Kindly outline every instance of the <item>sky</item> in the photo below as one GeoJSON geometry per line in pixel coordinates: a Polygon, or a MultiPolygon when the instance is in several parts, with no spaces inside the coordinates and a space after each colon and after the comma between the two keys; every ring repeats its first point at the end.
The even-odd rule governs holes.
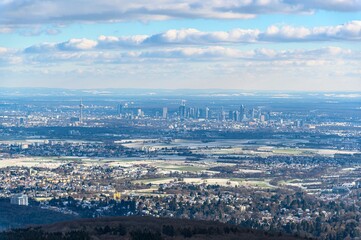
{"type": "Polygon", "coordinates": [[[304,91],[361,91],[361,0],[182,0],[155,0],[151,1],[137,0],[128,1],[118,0],[0,0],[0,87],[34,87],[84,89],[123,88],[176,89],[218,89],[304,91]]]}

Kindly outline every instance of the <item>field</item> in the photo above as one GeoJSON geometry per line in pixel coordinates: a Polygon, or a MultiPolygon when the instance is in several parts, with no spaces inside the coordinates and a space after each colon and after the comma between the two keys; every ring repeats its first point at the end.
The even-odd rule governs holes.
{"type": "Polygon", "coordinates": [[[16,158],[14,159],[4,159],[0,160],[0,168],[13,167],[11,166],[28,167],[46,167],[52,169],[56,168],[65,163],[64,161],[45,158],[16,158]]]}
{"type": "MultiPolygon", "coordinates": [[[[211,185],[230,186],[234,187],[239,186],[251,187],[256,188],[274,188],[273,186],[269,184],[270,179],[263,179],[265,180],[257,179],[252,179],[230,178],[183,178],[181,181],[186,183],[199,185],[202,184],[211,185]]],[[[133,183],[146,184],[158,185],[158,186],[162,184],[168,184],[172,182],[176,182],[179,180],[172,178],[155,178],[153,179],[146,179],[133,181],[133,183]]]]}

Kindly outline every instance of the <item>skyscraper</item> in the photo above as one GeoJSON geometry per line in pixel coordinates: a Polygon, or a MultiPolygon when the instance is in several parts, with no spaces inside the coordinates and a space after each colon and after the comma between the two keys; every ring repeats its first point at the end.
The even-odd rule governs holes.
{"type": "Polygon", "coordinates": [[[168,115],[168,108],[167,107],[163,107],[163,114],[162,115],[164,119],[167,119],[168,115]]]}
{"type": "Polygon", "coordinates": [[[80,107],[80,111],[79,122],[82,123],[83,121],[83,111],[84,105],[83,104],[83,100],[81,99],[79,107],[80,107]]]}
{"type": "Polygon", "coordinates": [[[186,111],[185,100],[182,100],[181,105],[179,108],[179,115],[181,119],[184,119],[186,116],[186,111]]]}
{"type": "Polygon", "coordinates": [[[253,107],[251,113],[251,117],[253,120],[256,116],[256,109],[254,108],[253,107]]]}
{"type": "Polygon", "coordinates": [[[233,112],[234,111],[230,110],[228,115],[230,115],[228,117],[230,121],[233,121],[233,112]]]}
{"type": "Polygon", "coordinates": [[[225,121],[226,119],[226,111],[225,113],[223,106],[221,109],[221,121],[225,121]]]}
{"type": "Polygon", "coordinates": [[[117,115],[120,116],[122,115],[123,111],[123,106],[120,102],[117,106],[117,115]]]}
{"type": "Polygon", "coordinates": [[[243,104],[240,106],[239,115],[239,119],[240,121],[244,121],[244,120],[246,117],[246,110],[244,105],[243,104]]]}

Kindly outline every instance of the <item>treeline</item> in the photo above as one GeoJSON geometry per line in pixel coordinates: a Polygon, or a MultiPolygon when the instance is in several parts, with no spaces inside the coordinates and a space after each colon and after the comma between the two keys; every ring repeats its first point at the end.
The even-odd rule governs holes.
{"type": "Polygon", "coordinates": [[[155,240],[180,239],[214,240],[219,239],[227,240],[236,239],[242,240],[243,239],[251,240],[255,239],[296,239],[296,238],[276,232],[268,232],[250,229],[246,229],[235,226],[215,222],[193,221],[178,219],[164,219],[144,217],[143,218],[135,217],[130,217],[126,218],[111,218],[87,220],[73,222],[63,223],[48,226],[32,228],[18,229],[0,233],[0,240],[68,240],[75,239],[79,240],[102,239],[155,240]],[[60,226],[61,225],[61,229],[66,229],[59,232],[60,226]]]}
{"type": "Polygon", "coordinates": [[[35,228],[17,229],[1,233],[0,234],[0,240],[68,240],[89,240],[95,237],[98,239],[107,239],[110,237],[118,237],[115,239],[146,240],[163,240],[172,238],[181,239],[190,239],[194,238],[199,239],[216,239],[220,238],[225,239],[229,239],[229,237],[240,237],[236,239],[288,239],[287,235],[283,238],[281,233],[271,233],[265,232],[263,233],[248,229],[247,231],[241,231],[236,227],[196,227],[198,226],[190,227],[175,227],[172,225],[163,225],[161,230],[152,230],[148,228],[141,229],[141,228],[128,231],[121,223],[118,227],[114,228],[107,225],[104,227],[96,227],[93,229],[83,230],[76,230],[63,233],[61,232],[47,232],[39,228],[35,228]]]}
{"type": "Polygon", "coordinates": [[[29,228],[25,229],[17,229],[6,232],[0,233],[0,240],[76,240],[89,240],[91,239],[91,235],[87,232],[83,230],[75,231],[71,231],[66,233],[56,232],[51,233],[43,231],[41,228],[29,228]]]}

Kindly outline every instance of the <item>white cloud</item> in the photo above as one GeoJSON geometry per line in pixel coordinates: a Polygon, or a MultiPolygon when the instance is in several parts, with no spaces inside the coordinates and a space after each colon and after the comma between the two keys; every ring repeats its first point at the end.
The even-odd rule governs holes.
{"type": "Polygon", "coordinates": [[[341,25],[317,27],[311,28],[287,26],[278,27],[273,25],[269,27],[263,32],[257,29],[236,29],[226,32],[222,31],[214,32],[204,32],[194,29],[169,30],[165,32],[148,36],[146,35],[124,36],[100,36],[97,40],[85,39],[71,39],[65,42],[57,43],[44,43],[28,47],[25,51],[28,52],[64,51],[77,51],[99,49],[124,49],[139,48],[176,46],[185,46],[189,45],[198,46],[205,46],[232,45],[245,43],[284,42],[297,42],[302,41],[306,42],[319,41],[361,41],[361,21],[352,21],[341,25]]]}
{"type": "Polygon", "coordinates": [[[6,66],[10,65],[19,64],[23,62],[23,57],[21,51],[18,51],[2,47],[0,47],[0,67],[2,66],[6,66]]]}
{"type": "Polygon", "coordinates": [[[258,39],[262,41],[271,41],[275,42],[280,41],[326,41],[339,40],[356,41],[361,40],[361,21],[356,21],[356,20],[341,25],[331,26],[316,27],[312,28],[299,27],[285,26],[281,27],[273,26],[268,27],[264,33],[261,33],[258,39]]]}
{"type": "Polygon", "coordinates": [[[81,39],[70,39],[69,41],[62,43],[58,44],[58,46],[57,47],[62,50],[87,50],[92,49],[98,45],[97,41],[96,41],[83,38],[81,39]]]}
{"type": "Polygon", "coordinates": [[[144,40],[148,38],[148,36],[146,35],[138,35],[127,37],[106,36],[103,35],[98,38],[98,44],[100,48],[111,48],[130,47],[139,46],[144,40]]]}
{"type": "Polygon", "coordinates": [[[8,52],[8,49],[6,48],[0,47],[0,55],[4,54],[4,53],[8,52]]]}
{"type": "MultiPolygon", "coordinates": [[[[153,60],[131,64],[109,64],[100,62],[96,64],[75,63],[66,61],[54,65],[46,66],[46,72],[43,65],[33,67],[27,63],[22,66],[12,66],[2,73],[1,86],[44,87],[79,88],[91,88],[95,89],[108,88],[132,88],[141,86],[145,88],[185,88],[208,89],[212,88],[254,90],[292,90],[305,91],[309,90],[318,91],[361,91],[360,84],[360,74],[350,77],[348,73],[357,71],[359,64],[355,65],[345,64],[347,65],[328,64],[313,66],[307,66],[303,64],[292,64],[292,60],[287,65],[282,62],[237,61],[229,62],[178,62],[166,60],[162,62],[153,60]]],[[[89,52],[77,52],[72,54],[89,54],[89,52]]],[[[71,54],[70,51],[63,54],[71,54]]]]}
{"type": "Polygon", "coordinates": [[[10,33],[14,30],[12,28],[8,27],[0,27],[0,34],[10,33]]]}
{"type": "Polygon", "coordinates": [[[302,6],[302,8],[307,9],[318,9],[334,11],[341,11],[348,12],[357,11],[361,11],[361,1],[359,0],[326,0],[328,1],[322,0],[288,0],[289,3],[292,4],[296,3],[302,6]]]}
{"type": "Polygon", "coordinates": [[[169,30],[163,33],[159,34],[153,35],[149,37],[142,42],[145,44],[194,44],[196,45],[201,44],[224,43],[255,42],[260,30],[242,29],[235,29],[226,33],[221,31],[217,32],[202,32],[195,29],[184,29],[182,30],[169,30]]]}
{"type": "MultiPolygon", "coordinates": [[[[4,34],[15,33],[15,32],[23,36],[38,36],[43,34],[48,35],[57,35],[61,33],[61,28],[65,26],[63,26],[59,24],[55,25],[30,24],[1,24],[1,16],[0,19],[0,34],[4,34]]],[[[0,17],[2,12],[1,8],[1,4],[0,7],[0,17]]]]}
{"type": "Polygon", "coordinates": [[[199,0],[187,0],[183,1],[173,0],[156,0],[152,1],[138,0],[129,1],[123,0],[104,0],[100,1],[94,0],[18,0],[16,1],[4,0],[0,2],[0,25],[8,24],[12,25],[23,24],[49,24],[60,23],[120,21],[139,20],[162,20],[172,18],[183,18],[234,19],[252,18],[260,14],[274,14],[279,13],[284,14],[312,12],[318,10],[341,11],[347,11],[352,12],[361,11],[361,0],[256,0],[226,0],[222,1],[216,0],[203,1],[199,0]]]}
{"type": "Polygon", "coordinates": [[[65,42],[57,43],[43,43],[35,45],[29,47],[24,50],[27,53],[37,53],[55,51],[81,51],[94,49],[98,44],[98,42],[90,39],[83,38],[81,39],[71,39],[65,42]]]}
{"type": "Polygon", "coordinates": [[[213,46],[209,47],[181,47],[158,49],[156,50],[152,49],[117,51],[104,51],[100,50],[84,51],[65,51],[35,52],[23,54],[18,54],[32,64],[48,64],[60,62],[72,62],[85,64],[104,63],[112,63],[117,64],[121,63],[160,62],[174,61],[183,62],[193,62],[198,61],[207,62],[240,61],[255,64],[264,62],[271,62],[275,64],[287,65],[291,64],[295,65],[316,66],[314,65],[341,64],[345,61],[352,61],[361,62],[360,52],[353,51],[336,47],[329,47],[310,50],[276,50],[263,48],[259,49],[243,51],[233,48],[218,46],[213,46]]]}
{"type": "Polygon", "coordinates": [[[210,47],[206,48],[180,48],[160,50],[143,51],[136,55],[142,58],[163,58],[196,59],[205,59],[207,60],[221,58],[240,58],[249,56],[249,52],[243,52],[236,49],[227,48],[221,47],[210,47]]]}
{"type": "Polygon", "coordinates": [[[307,50],[277,50],[265,48],[244,51],[236,48],[220,46],[210,46],[206,47],[196,46],[172,46],[168,48],[144,48],[128,50],[102,50],[96,49],[73,51],[55,51],[24,53],[23,51],[0,48],[0,56],[1,86],[29,86],[82,88],[87,87],[91,88],[122,87],[171,88],[230,88],[268,90],[274,89],[289,90],[360,90],[360,76],[361,51],[330,47],[307,50]]]}

